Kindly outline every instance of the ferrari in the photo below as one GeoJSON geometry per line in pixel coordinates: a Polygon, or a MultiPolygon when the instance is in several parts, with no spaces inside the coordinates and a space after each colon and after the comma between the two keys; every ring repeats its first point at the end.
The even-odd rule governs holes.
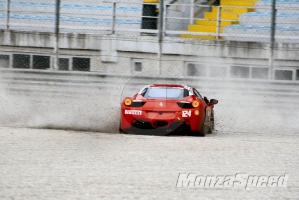
{"type": "Polygon", "coordinates": [[[218,100],[214,99],[208,100],[208,97],[202,97],[201,95],[194,87],[176,84],[154,84],[152,85],[148,85],[144,87],[132,97],[127,97],[123,99],[121,103],[120,120],[120,124],[119,131],[122,133],[129,133],[133,134],[137,133],[144,134],[154,134],[159,133],[165,135],[173,133],[184,134],[194,134],[198,136],[206,136],[207,133],[212,133],[215,127],[214,109],[214,105],[218,103],[218,100]]]}

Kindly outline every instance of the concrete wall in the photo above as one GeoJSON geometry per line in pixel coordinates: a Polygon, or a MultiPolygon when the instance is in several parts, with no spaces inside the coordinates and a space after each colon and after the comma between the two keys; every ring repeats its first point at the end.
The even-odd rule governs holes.
{"type": "MultiPolygon", "coordinates": [[[[143,59],[143,64],[144,70],[155,74],[158,69],[158,54],[159,44],[156,36],[136,36],[114,35],[99,35],[73,34],[70,33],[66,34],[60,34],[59,51],[60,55],[81,56],[87,56],[91,58],[91,71],[97,71],[113,73],[117,72],[126,73],[132,73],[132,59],[143,59]]],[[[165,37],[162,43],[162,65],[163,71],[170,67],[174,67],[179,71],[184,73],[184,62],[199,62],[223,65],[247,65],[268,66],[269,44],[265,43],[251,42],[215,41],[165,37]]],[[[0,30],[0,50],[1,54],[8,52],[19,52],[53,54],[54,35],[49,33],[29,32],[6,31],[0,30]]],[[[274,56],[275,60],[274,65],[281,67],[290,67],[299,68],[299,44],[284,44],[280,43],[275,45],[275,51],[274,56]]]]}

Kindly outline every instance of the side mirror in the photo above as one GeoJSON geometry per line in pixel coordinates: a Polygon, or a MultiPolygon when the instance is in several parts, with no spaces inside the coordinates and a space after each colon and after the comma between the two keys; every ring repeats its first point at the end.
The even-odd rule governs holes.
{"type": "Polygon", "coordinates": [[[218,100],[214,99],[212,99],[211,98],[210,103],[214,105],[218,103],[218,100]]]}

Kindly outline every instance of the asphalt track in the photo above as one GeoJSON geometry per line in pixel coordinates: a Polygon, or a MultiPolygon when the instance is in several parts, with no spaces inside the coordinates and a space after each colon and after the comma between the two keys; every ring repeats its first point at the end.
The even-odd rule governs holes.
{"type": "Polygon", "coordinates": [[[265,199],[269,198],[286,199],[298,199],[299,193],[298,162],[299,127],[298,123],[299,113],[295,103],[287,102],[269,106],[254,104],[246,104],[237,96],[230,96],[224,101],[222,96],[218,96],[219,104],[215,106],[216,124],[216,132],[206,137],[125,135],[117,133],[118,111],[118,100],[112,101],[107,91],[106,95],[90,90],[88,97],[81,98],[77,96],[65,97],[53,94],[46,96],[18,92],[13,95],[6,91],[1,91],[0,142],[0,199],[212,199],[265,199]],[[176,187],[178,177],[180,173],[194,173],[200,175],[234,175],[241,173],[258,176],[268,176],[290,174],[285,188],[275,187],[252,188],[248,189],[237,187],[213,188],[180,188],[176,187]]]}

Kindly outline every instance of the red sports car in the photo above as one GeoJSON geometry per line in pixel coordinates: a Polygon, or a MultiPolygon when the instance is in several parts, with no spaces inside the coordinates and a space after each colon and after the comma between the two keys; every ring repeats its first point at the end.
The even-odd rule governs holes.
{"type": "Polygon", "coordinates": [[[121,104],[120,123],[120,132],[125,133],[130,133],[153,134],[155,130],[164,135],[171,133],[176,133],[185,134],[194,133],[199,136],[204,136],[208,133],[212,133],[214,129],[214,114],[213,110],[214,106],[219,101],[215,99],[208,100],[205,96],[204,99],[194,87],[174,84],[152,84],[144,87],[136,94],[131,98],[128,97],[123,100],[121,104]]]}

